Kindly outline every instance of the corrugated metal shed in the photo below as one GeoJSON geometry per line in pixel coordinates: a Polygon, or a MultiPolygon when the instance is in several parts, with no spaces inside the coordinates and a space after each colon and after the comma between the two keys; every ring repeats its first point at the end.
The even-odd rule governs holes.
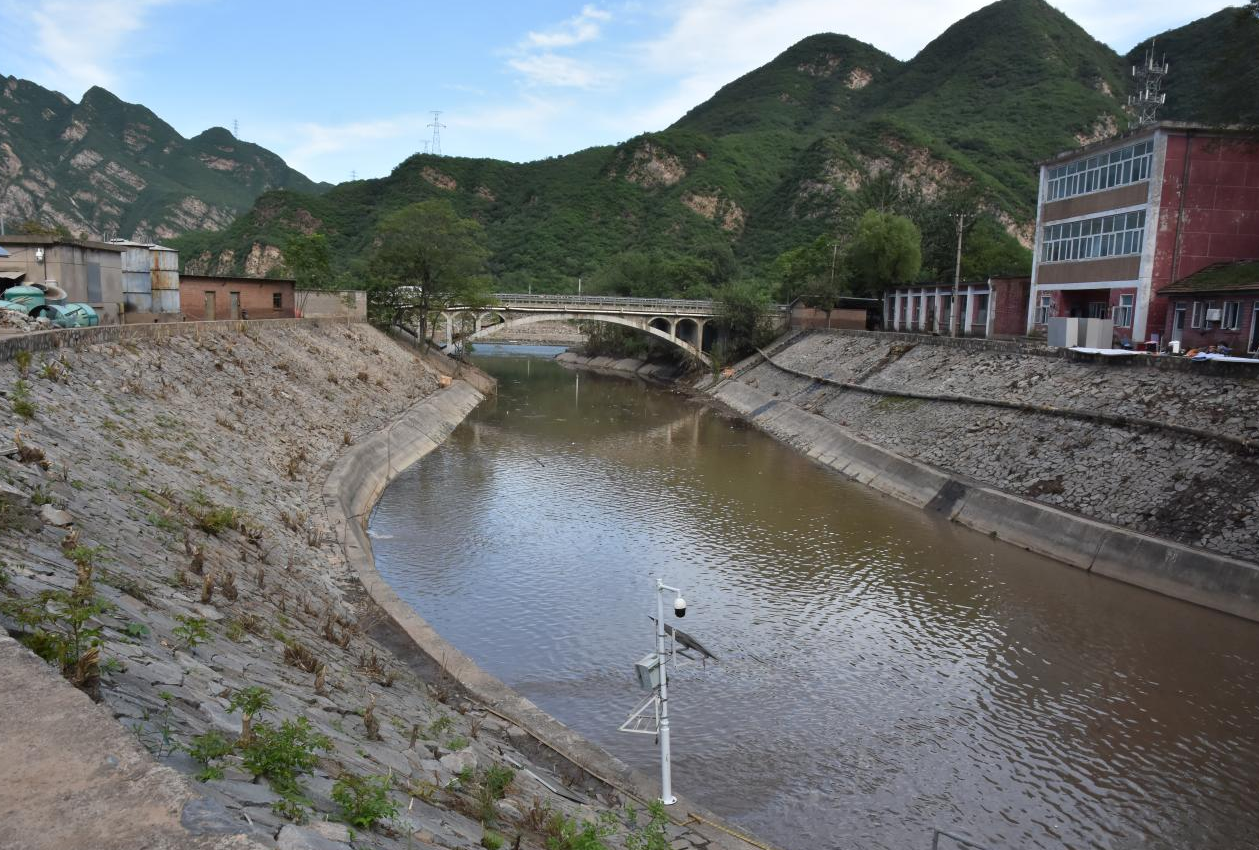
{"type": "Polygon", "coordinates": [[[179,263],[178,252],[165,246],[115,239],[112,243],[124,248],[122,255],[122,268],[124,301],[128,312],[179,313],[179,263]]]}

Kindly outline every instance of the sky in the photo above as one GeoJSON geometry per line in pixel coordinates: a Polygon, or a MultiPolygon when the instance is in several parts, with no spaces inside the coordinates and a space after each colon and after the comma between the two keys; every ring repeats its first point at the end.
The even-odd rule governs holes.
{"type": "MultiPolygon", "coordinates": [[[[101,85],[127,101],[142,103],[188,137],[212,126],[239,127],[239,138],[268,147],[310,178],[332,182],[387,175],[398,163],[432,143],[432,110],[440,110],[442,154],[529,161],[619,141],[668,126],[727,82],[767,62],[803,37],[821,32],[843,32],[905,60],[987,0],[888,0],[872,3],[837,0],[646,0],[491,2],[364,0],[358,4],[287,0],[0,0],[0,29],[7,37],[0,73],[22,77],[78,100],[91,85],[101,85]]],[[[1123,54],[1147,36],[1190,22],[1231,4],[1224,0],[1059,0],[1054,4],[1097,38],[1123,54]]]]}

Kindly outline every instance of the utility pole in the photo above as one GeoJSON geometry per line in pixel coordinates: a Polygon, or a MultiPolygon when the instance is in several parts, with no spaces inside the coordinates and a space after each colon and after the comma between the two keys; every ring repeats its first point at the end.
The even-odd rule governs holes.
{"type": "Polygon", "coordinates": [[[837,240],[833,245],[833,254],[830,275],[830,288],[832,292],[834,291],[835,277],[839,243],[837,240]]]}
{"type": "Polygon", "coordinates": [[[964,230],[967,217],[966,212],[958,212],[955,217],[957,229],[957,246],[951,315],[950,320],[950,335],[954,337],[960,336],[961,329],[960,310],[960,270],[964,230]]]}
{"type": "Polygon", "coordinates": [[[582,277],[579,275],[577,285],[577,293],[579,297],[582,293],[582,277]]]}

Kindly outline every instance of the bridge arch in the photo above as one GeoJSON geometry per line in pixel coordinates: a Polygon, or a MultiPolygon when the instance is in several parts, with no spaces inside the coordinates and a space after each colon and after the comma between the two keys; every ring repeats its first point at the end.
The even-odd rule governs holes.
{"type": "Polygon", "coordinates": [[[708,362],[707,356],[697,347],[658,328],[654,324],[660,317],[649,322],[644,319],[635,319],[612,314],[584,314],[532,313],[518,316],[506,317],[503,323],[480,329],[465,339],[472,341],[487,336],[490,331],[496,331],[504,328],[544,321],[566,320],[595,321],[629,327],[649,333],[678,347],[704,362],[708,362]]]}

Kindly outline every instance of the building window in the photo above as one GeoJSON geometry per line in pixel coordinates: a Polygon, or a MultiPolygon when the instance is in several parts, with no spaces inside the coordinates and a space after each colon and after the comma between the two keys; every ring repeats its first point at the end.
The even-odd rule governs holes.
{"type": "Polygon", "coordinates": [[[101,303],[103,301],[101,277],[101,266],[97,263],[86,263],[86,299],[89,304],[101,303]]]}
{"type": "Polygon", "coordinates": [[[282,294],[278,292],[274,292],[272,298],[273,308],[278,309],[282,307],[282,294]]]}
{"type": "Polygon", "coordinates": [[[1132,323],[1133,306],[1135,296],[1130,294],[1119,296],[1119,304],[1112,311],[1114,323],[1115,327],[1131,327],[1132,323]]]}
{"type": "Polygon", "coordinates": [[[1039,325],[1046,325],[1051,317],[1053,309],[1053,299],[1051,295],[1042,295],[1039,299],[1039,304],[1036,313],[1036,318],[1035,323],[1039,325]]]}
{"type": "Polygon", "coordinates": [[[1201,329],[1204,323],[1206,307],[1206,303],[1201,301],[1194,301],[1190,326],[1195,329],[1201,329]]]}
{"type": "Polygon", "coordinates": [[[1151,176],[1153,144],[1150,140],[1107,153],[1101,154],[1049,169],[1046,191],[1047,200],[1052,201],[1147,180],[1151,176]]]}
{"type": "Polygon", "coordinates": [[[1138,254],[1142,251],[1146,214],[1144,210],[1115,214],[1095,218],[1046,226],[1043,233],[1041,262],[1045,263],[1094,259],[1105,257],[1138,254]]]}
{"type": "Polygon", "coordinates": [[[1106,318],[1108,310],[1108,302],[1089,302],[1088,307],[1088,318],[1093,319],[1102,319],[1106,318]]]}
{"type": "Polygon", "coordinates": [[[1228,330],[1236,330],[1240,329],[1241,302],[1235,301],[1225,301],[1223,307],[1221,329],[1228,330]]]}

